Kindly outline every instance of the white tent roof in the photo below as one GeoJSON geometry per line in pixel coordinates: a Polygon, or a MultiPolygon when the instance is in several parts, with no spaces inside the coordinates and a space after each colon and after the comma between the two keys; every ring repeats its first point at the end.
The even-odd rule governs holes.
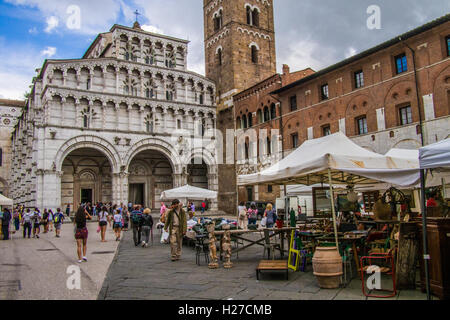
{"type": "Polygon", "coordinates": [[[163,191],[161,195],[161,200],[181,199],[194,200],[214,199],[217,198],[217,192],[188,185],[170,190],[163,191]]]}
{"type": "Polygon", "coordinates": [[[1,194],[0,195],[0,205],[3,206],[13,206],[13,200],[6,197],[1,194]]]}
{"type": "Polygon", "coordinates": [[[450,168],[450,139],[446,139],[441,141],[434,144],[429,145],[419,149],[419,154],[420,168],[423,169],[446,168],[450,168]]]}
{"type": "Polygon", "coordinates": [[[286,184],[299,184],[310,185],[328,181],[327,171],[331,168],[333,184],[348,184],[348,178],[352,178],[352,183],[357,185],[364,184],[372,184],[380,181],[399,186],[410,186],[415,184],[419,181],[418,162],[410,159],[385,156],[367,150],[357,145],[341,132],[317,139],[307,141],[281,161],[260,173],[238,176],[238,185],[245,185],[265,183],[286,184]]]}
{"type": "Polygon", "coordinates": [[[409,159],[413,161],[419,161],[419,150],[405,149],[401,149],[393,148],[386,153],[386,156],[391,157],[395,157],[400,158],[409,159]]]}

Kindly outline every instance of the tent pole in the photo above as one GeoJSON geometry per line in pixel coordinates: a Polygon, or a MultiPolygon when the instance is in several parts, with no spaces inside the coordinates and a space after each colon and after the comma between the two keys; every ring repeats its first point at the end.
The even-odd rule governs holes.
{"type": "Polygon", "coordinates": [[[330,190],[330,195],[332,210],[333,225],[334,229],[335,238],[336,246],[338,249],[339,252],[338,234],[337,230],[336,217],[335,207],[333,189],[331,175],[331,169],[328,169],[329,186],[330,190]]]}
{"type": "Polygon", "coordinates": [[[427,215],[426,210],[425,187],[426,187],[425,180],[425,174],[423,169],[420,170],[421,190],[421,200],[422,222],[423,248],[424,269],[425,277],[425,284],[427,296],[427,300],[431,300],[430,291],[429,267],[428,262],[430,258],[428,253],[427,232],[427,215]]]}

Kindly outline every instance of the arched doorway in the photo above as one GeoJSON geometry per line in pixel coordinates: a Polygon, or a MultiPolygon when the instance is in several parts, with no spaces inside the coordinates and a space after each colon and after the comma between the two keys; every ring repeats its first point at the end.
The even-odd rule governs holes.
{"type": "Polygon", "coordinates": [[[160,152],[155,150],[146,150],[137,154],[131,161],[128,169],[129,175],[128,179],[129,185],[129,201],[134,204],[140,204],[153,209],[160,209],[160,196],[163,191],[171,189],[174,187],[173,169],[172,164],[166,156],[160,152]]]}
{"type": "Polygon", "coordinates": [[[206,163],[205,163],[203,159],[195,159],[197,160],[192,159],[190,164],[189,164],[187,168],[188,174],[188,184],[192,186],[201,188],[205,189],[209,189],[208,176],[208,167],[206,163]]]}
{"type": "Polygon", "coordinates": [[[75,211],[81,203],[90,203],[94,204],[100,202],[104,204],[112,201],[112,175],[111,164],[106,155],[96,149],[88,148],[82,148],[72,151],[64,160],[62,166],[63,174],[61,180],[61,205],[65,208],[69,203],[75,211]]]}

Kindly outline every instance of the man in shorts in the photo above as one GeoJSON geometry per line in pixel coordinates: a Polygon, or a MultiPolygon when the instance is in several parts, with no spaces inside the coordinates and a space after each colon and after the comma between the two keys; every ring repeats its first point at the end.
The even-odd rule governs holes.
{"type": "Polygon", "coordinates": [[[54,216],[54,224],[56,235],[54,236],[60,238],[60,235],[62,224],[64,220],[64,216],[59,207],[57,210],[57,211],[54,216]]]}

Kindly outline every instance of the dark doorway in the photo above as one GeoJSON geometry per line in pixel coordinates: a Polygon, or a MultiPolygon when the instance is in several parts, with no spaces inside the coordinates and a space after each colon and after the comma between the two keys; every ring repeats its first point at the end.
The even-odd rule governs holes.
{"type": "Polygon", "coordinates": [[[129,200],[134,204],[139,204],[145,206],[146,206],[145,200],[144,197],[145,184],[130,184],[129,189],[129,200]]]}
{"type": "Polygon", "coordinates": [[[93,193],[92,189],[81,189],[81,203],[92,203],[93,198],[92,197],[93,193]]]}
{"type": "Polygon", "coordinates": [[[248,201],[251,202],[253,201],[253,189],[252,187],[248,187],[247,190],[248,197],[248,201]]]}

